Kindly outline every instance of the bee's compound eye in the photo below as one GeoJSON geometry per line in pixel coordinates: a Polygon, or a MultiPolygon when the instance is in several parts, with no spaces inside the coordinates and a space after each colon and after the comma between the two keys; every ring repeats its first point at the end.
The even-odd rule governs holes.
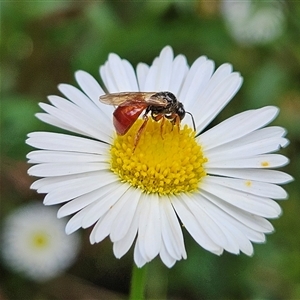
{"type": "Polygon", "coordinates": [[[180,106],[177,111],[177,113],[181,121],[185,116],[185,111],[183,107],[184,106],[180,106]]]}

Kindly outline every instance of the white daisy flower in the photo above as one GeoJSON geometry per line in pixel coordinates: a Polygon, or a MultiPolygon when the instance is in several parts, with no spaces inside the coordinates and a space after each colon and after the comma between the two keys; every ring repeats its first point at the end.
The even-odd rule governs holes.
{"type": "Polygon", "coordinates": [[[114,108],[99,101],[99,96],[104,95],[104,91],[93,77],[84,71],[76,72],[75,77],[82,91],[68,84],[59,84],[59,89],[66,97],[48,96],[50,104],[39,104],[46,113],[38,113],[37,117],[45,122],[72,132],[77,135],[46,132],[30,132],[27,144],[39,149],[28,154],[29,162],[36,164],[29,169],[29,175],[43,177],[31,185],[39,193],[46,193],[44,205],[65,203],[58,211],[58,218],[74,214],[66,226],[66,232],[69,234],[79,229],[94,226],[89,239],[92,244],[97,243],[109,236],[113,244],[113,252],[117,258],[122,257],[134,243],[134,261],[139,268],[159,255],[166,266],[171,267],[176,261],[187,257],[182,231],[181,223],[201,247],[219,256],[224,250],[236,254],[241,251],[248,255],[253,253],[252,242],[260,243],[265,241],[265,233],[273,232],[273,226],[265,218],[277,218],[281,213],[281,209],[273,199],[286,199],[288,194],[278,185],[292,181],[291,175],[270,169],[287,165],[288,159],[281,154],[271,154],[289,143],[284,128],[276,126],[263,128],[278,115],[278,108],[271,106],[244,112],[234,116],[207,131],[203,131],[238,91],[242,83],[242,78],[239,73],[233,72],[230,63],[223,64],[214,72],[214,62],[201,55],[189,68],[185,56],[179,55],[174,58],[172,48],[167,45],[149,67],[143,63],[138,64],[136,74],[130,63],[115,54],[110,54],[106,63],[100,67],[100,75],[109,93],[128,92],[153,92],[168,91],[174,94],[188,112],[193,114],[196,127],[196,135],[189,114],[182,120],[180,129],[165,119],[164,126],[150,118],[135,148],[135,139],[143,120],[139,118],[125,135],[117,135],[113,126],[112,116],[114,108]]]}
{"type": "Polygon", "coordinates": [[[269,1],[255,2],[250,0],[246,1],[240,1],[222,0],[222,13],[227,24],[229,30],[235,40],[240,43],[249,45],[256,44],[265,44],[273,41],[279,37],[283,32],[285,19],[284,16],[282,4],[280,1],[269,1]]]}
{"type": "Polygon", "coordinates": [[[38,203],[33,203],[19,208],[5,219],[2,240],[2,257],[6,265],[15,271],[23,273],[26,277],[39,282],[48,280],[60,274],[73,263],[77,255],[79,248],[79,238],[77,234],[69,236],[65,234],[64,229],[67,223],[63,220],[57,220],[55,208],[49,209],[38,203]]]}

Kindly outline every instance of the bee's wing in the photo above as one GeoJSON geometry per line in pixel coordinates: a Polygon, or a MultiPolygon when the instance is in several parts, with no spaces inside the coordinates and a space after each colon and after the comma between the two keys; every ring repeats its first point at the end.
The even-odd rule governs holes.
{"type": "Polygon", "coordinates": [[[102,103],[110,105],[118,106],[122,105],[123,106],[129,105],[128,106],[138,103],[146,103],[150,105],[162,106],[164,107],[167,105],[167,101],[157,98],[153,97],[151,97],[157,93],[155,92],[121,92],[119,93],[114,93],[102,95],[99,99],[102,103]]]}

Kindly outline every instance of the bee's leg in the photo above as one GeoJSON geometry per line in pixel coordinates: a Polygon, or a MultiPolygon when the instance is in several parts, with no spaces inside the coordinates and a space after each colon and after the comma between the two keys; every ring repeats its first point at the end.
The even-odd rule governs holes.
{"type": "Polygon", "coordinates": [[[162,118],[160,130],[161,132],[161,137],[163,140],[163,131],[165,120],[165,118],[164,117],[160,117],[162,118]]]}
{"type": "MultiPolygon", "coordinates": [[[[178,114],[172,114],[168,116],[165,117],[168,118],[170,120],[173,126],[177,125],[178,131],[179,133],[180,131],[180,116],[179,118],[178,114]]],[[[173,131],[173,128],[172,129],[173,131]]]]}
{"type": "Polygon", "coordinates": [[[173,121],[175,125],[176,125],[178,129],[178,134],[180,131],[180,118],[178,114],[176,114],[174,119],[173,120],[175,121],[173,121]]]}
{"type": "Polygon", "coordinates": [[[144,113],[143,117],[144,121],[143,123],[137,132],[135,137],[134,144],[133,152],[135,151],[136,147],[137,146],[140,139],[142,133],[145,129],[146,126],[149,119],[146,113],[145,115],[144,113]]]}
{"type": "Polygon", "coordinates": [[[163,128],[165,120],[164,116],[163,114],[153,115],[153,114],[151,115],[153,119],[157,122],[161,120],[162,118],[161,125],[160,129],[161,131],[161,137],[163,140],[163,128]]]}

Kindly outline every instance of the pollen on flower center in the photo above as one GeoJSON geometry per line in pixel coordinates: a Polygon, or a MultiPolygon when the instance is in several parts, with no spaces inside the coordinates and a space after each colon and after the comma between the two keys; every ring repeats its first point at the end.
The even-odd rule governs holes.
{"type": "Polygon", "coordinates": [[[206,175],[203,165],[207,160],[203,155],[201,147],[196,141],[194,137],[194,131],[186,125],[179,130],[177,126],[173,126],[170,122],[166,121],[162,127],[160,122],[156,122],[150,118],[145,129],[142,134],[134,151],[134,143],[136,135],[143,121],[137,120],[127,134],[123,136],[117,135],[111,148],[111,170],[120,176],[122,182],[127,182],[134,187],[139,188],[148,193],[157,193],[161,195],[177,194],[184,192],[192,192],[196,190],[202,177],[206,175]]]}

